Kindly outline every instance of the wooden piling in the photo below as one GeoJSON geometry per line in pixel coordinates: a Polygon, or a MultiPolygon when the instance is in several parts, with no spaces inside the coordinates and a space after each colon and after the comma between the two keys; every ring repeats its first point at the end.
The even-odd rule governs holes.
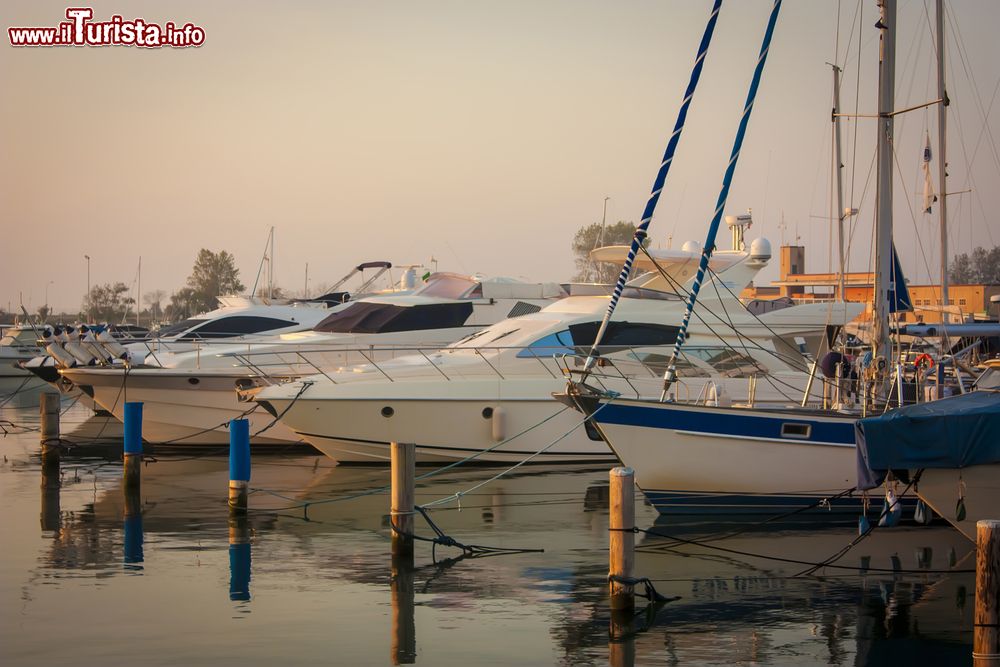
{"type": "Polygon", "coordinates": [[[633,578],[635,535],[633,531],[635,524],[634,471],[627,467],[616,467],[610,471],[609,558],[609,590],[610,606],[612,610],[633,610],[634,604],[633,586],[614,579],[629,579],[633,578]]]}
{"type": "Polygon", "coordinates": [[[415,597],[415,576],[411,552],[409,556],[393,557],[390,583],[392,614],[392,633],[390,653],[390,660],[393,665],[414,664],[416,660],[415,597]]]}
{"type": "Polygon", "coordinates": [[[411,443],[403,443],[391,442],[391,497],[390,518],[394,527],[392,534],[392,555],[397,556],[412,555],[413,549],[415,488],[415,445],[411,443]]]}
{"type": "Polygon", "coordinates": [[[229,467],[230,473],[228,502],[230,513],[246,513],[248,505],[248,494],[251,468],[249,428],[249,421],[245,419],[230,420],[229,426],[230,442],[229,467]]]}
{"type": "Polygon", "coordinates": [[[60,395],[52,392],[47,392],[40,395],[40,437],[43,477],[58,477],[59,471],[61,446],[60,433],[60,395]]]}
{"type": "Polygon", "coordinates": [[[979,520],[977,524],[976,588],[975,599],[973,656],[975,667],[1000,666],[1000,520],[979,520]]]}
{"type": "Polygon", "coordinates": [[[141,487],[141,469],[143,449],[142,444],[142,402],[125,402],[124,407],[124,425],[123,464],[124,486],[126,494],[135,492],[141,487]]]}

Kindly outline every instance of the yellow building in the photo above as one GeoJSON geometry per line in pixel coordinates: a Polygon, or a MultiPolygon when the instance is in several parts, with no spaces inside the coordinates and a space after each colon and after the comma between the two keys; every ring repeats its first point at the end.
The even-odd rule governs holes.
{"type": "MultiPolygon", "coordinates": [[[[977,319],[997,319],[1000,314],[1000,303],[990,301],[994,297],[1000,302],[1000,284],[949,284],[949,304],[941,304],[941,285],[915,285],[907,283],[907,287],[915,310],[901,315],[904,322],[942,322],[946,313],[950,322],[962,322],[977,319]]],[[[768,286],[751,286],[745,289],[741,296],[746,299],[770,299],[788,297],[798,301],[836,299],[839,281],[836,273],[805,273],[805,248],[801,246],[781,246],[780,251],[779,279],[768,286]]],[[[852,272],[844,275],[844,295],[846,301],[872,303],[874,274],[869,272],[852,272]]],[[[872,311],[870,307],[861,318],[869,320],[872,311]]]]}

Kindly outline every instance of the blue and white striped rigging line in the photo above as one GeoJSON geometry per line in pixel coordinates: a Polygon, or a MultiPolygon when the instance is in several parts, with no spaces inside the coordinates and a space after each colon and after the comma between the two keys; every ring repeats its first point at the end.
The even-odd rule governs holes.
{"type": "Polygon", "coordinates": [[[695,278],[688,297],[686,309],[664,377],[664,384],[661,401],[665,400],[671,385],[676,379],[676,360],[686,339],[688,326],[715,244],[717,234],[728,197],[730,187],[740,153],[769,49],[782,0],[775,0],[771,11],[738,130],[713,217],[711,221],[695,278]]]}
{"type": "Polygon", "coordinates": [[[671,166],[681,134],[685,124],[688,110],[696,89],[722,4],[722,0],[715,0],[713,8],[700,43],[697,55],[686,91],[676,120],[673,132],[670,137],[640,223],[636,230],[628,253],[614,290],[605,316],[596,335],[594,342],[583,369],[584,373],[588,372],[595,362],[598,346],[605,333],[631,271],[634,260],[647,235],[647,231],[671,166]]]}

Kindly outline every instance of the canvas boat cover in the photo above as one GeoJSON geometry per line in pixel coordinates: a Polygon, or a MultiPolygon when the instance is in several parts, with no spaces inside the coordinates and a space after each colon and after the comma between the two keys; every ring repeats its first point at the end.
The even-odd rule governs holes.
{"type": "Polygon", "coordinates": [[[877,487],[886,470],[913,470],[927,468],[956,468],[1000,462],[1000,391],[974,391],[966,394],[899,408],[880,416],[858,420],[855,430],[858,462],[858,488],[864,489],[877,487]]]}

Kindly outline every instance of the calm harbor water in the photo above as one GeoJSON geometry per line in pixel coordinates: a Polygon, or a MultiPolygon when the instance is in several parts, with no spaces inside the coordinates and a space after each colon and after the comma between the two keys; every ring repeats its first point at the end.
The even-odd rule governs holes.
{"type": "MultiPolygon", "coordinates": [[[[63,457],[59,483],[43,483],[39,456],[36,407],[0,409],[8,433],[1,441],[0,661],[5,665],[96,664],[593,665],[826,665],[971,664],[974,574],[974,546],[946,525],[878,530],[830,566],[806,577],[795,574],[843,549],[857,535],[855,526],[764,528],[662,520],[644,503],[637,507],[638,525],[685,541],[638,537],[637,574],[651,579],[659,593],[678,599],[640,611],[611,639],[607,600],[607,469],[531,468],[492,483],[432,512],[432,520],[447,534],[466,544],[543,550],[464,559],[457,549],[417,542],[413,570],[391,570],[387,492],[362,494],[388,485],[388,469],[338,468],[324,457],[299,454],[254,456],[250,518],[243,525],[229,523],[226,502],[228,467],[224,454],[159,456],[143,468],[141,497],[130,505],[123,496],[120,462],[89,445],[63,457]]],[[[419,482],[417,503],[427,503],[473,487],[497,470],[458,469],[419,482]]],[[[72,406],[63,416],[63,434],[86,441],[98,436],[115,443],[121,427],[72,406]]],[[[417,534],[431,537],[433,529],[417,517],[417,534]]]]}

